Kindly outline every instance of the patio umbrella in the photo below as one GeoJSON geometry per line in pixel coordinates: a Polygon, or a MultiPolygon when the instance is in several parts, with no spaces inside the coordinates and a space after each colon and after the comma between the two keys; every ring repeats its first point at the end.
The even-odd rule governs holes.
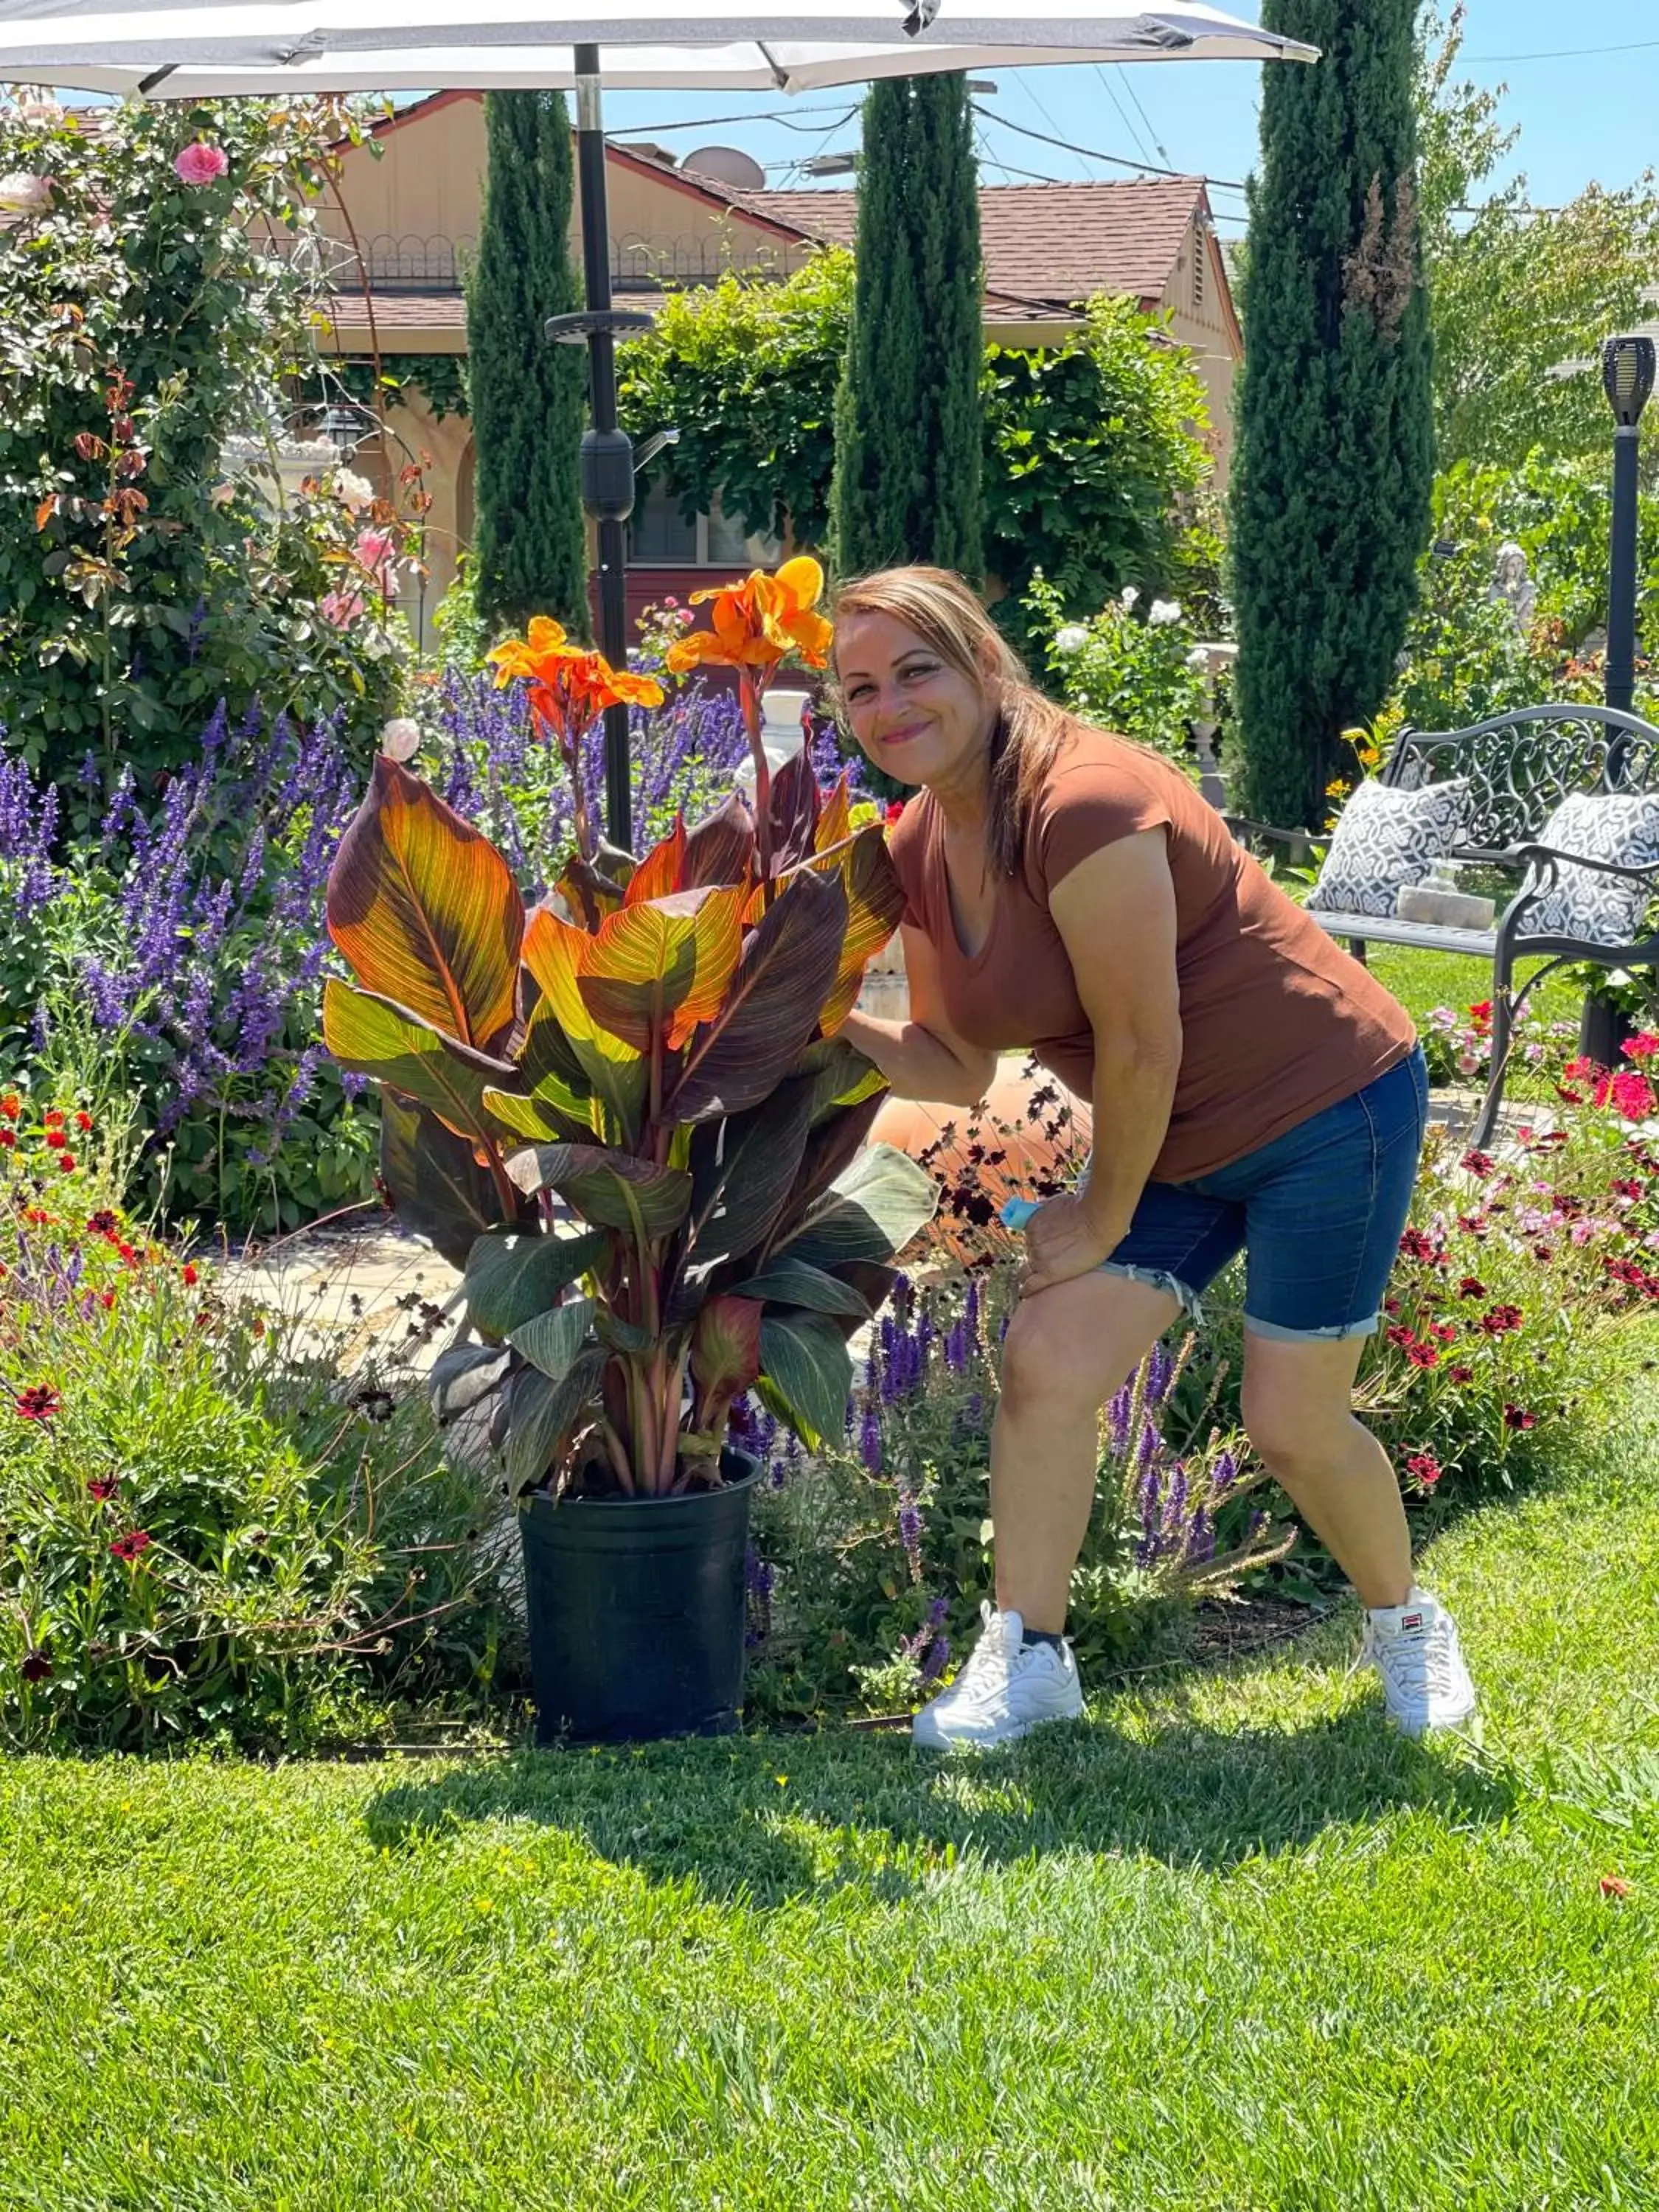
{"type": "MultiPolygon", "coordinates": [[[[1097,0],[606,0],[606,13],[585,14],[578,0],[477,0],[477,21],[455,0],[210,0],[162,6],[151,0],[0,0],[0,78],[167,99],[416,89],[575,88],[586,310],[550,321],[549,337],[588,344],[592,425],[582,441],[583,501],[597,528],[601,647],[614,665],[626,665],[624,524],[633,507],[634,451],[617,422],[614,346],[650,318],[615,309],[611,301],[601,88],[811,90],[896,76],[1042,65],[1219,59],[1316,61],[1316,49],[1194,3],[1133,10],[1097,0]]],[[[606,714],[607,823],[616,843],[631,842],[627,709],[606,714]]]]}

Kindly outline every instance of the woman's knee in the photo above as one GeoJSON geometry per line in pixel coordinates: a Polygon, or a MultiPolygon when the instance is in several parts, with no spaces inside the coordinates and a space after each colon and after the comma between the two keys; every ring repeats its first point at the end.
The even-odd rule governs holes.
{"type": "Polygon", "coordinates": [[[1002,1350],[1001,1387],[1003,1402],[1016,1416],[1028,1411],[1059,1411],[1086,1418],[1096,1413],[1133,1370],[1158,1332],[1163,1316],[1154,1312],[1124,1326],[1124,1317],[1101,1310],[1105,1297],[1097,1278],[1085,1289],[1066,1285],[1021,1303],[1012,1316],[1002,1350]]]}
{"type": "Polygon", "coordinates": [[[1334,1448],[1352,1419],[1350,1401],[1290,1395],[1279,1390],[1252,1386],[1247,1376],[1242,1395],[1242,1420],[1253,1449],[1271,1469],[1293,1474],[1304,1468],[1316,1472],[1331,1461],[1334,1448]]]}

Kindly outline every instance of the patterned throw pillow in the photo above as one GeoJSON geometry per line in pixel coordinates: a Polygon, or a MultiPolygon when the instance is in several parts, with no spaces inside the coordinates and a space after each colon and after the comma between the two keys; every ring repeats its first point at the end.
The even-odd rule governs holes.
{"type": "MultiPolygon", "coordinates": [[[[1659,866],[1659,795],[1575,793],[1562,800],[1544,824],[1535,842],[1555,849],[1630,867],[1659,866]]],[[[1644,886],[1562,863],[1556,884],[1525,915],[1522,926],[1526,935],[1576,938],[1598,945],[1629,945],[1639,937],[1649,895],[1644,886]]]]}
{"type": "Polygon", "coordinates": [[[1393,917],[1399,890],[1424,880],[1455,843],[1466,806],[1470,781],[1462,777],[1413,790],[1396,789],[1371,780],[1359,783],[1344,804],[1331,844],[1308,906],[1323,911],[1393,917]]]}

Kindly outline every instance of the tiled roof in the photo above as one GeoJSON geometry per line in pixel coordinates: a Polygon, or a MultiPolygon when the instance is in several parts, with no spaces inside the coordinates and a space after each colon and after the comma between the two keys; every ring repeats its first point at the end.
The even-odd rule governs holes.
{"type": "MultiPolygon", "coordinates": [[[[453,289],[443,292],[374,291],[374,326],[381,335],[412,329],[437,329],[465,331],[466,321],[465,301],[463,294],[453,289]]],[[[333,319],[343,327],[355,331],[368,328],[368,316],[361,291],[341,291],[332,295],[333,319]]]]}
{"type": "MultiPolygon", "coordinates": [[[[1201,178],[1137,181],[981,185],[981,222],[988,293],[1018,301],[1072,305],[1103,291],[1148,301],[1161,296],[1175,267],[1188,225],[1205,197],[1201,178]]],[[[852,244],[856,230],[856,194],[849,191],[799,191],[732,195],[736,201],[827,242],[852,244]]]]}

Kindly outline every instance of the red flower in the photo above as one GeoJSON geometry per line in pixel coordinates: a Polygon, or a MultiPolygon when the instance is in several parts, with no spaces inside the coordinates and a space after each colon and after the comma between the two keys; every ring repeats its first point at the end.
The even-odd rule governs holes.
{"type": "Polygon", "coordinates": [[[1622,1047],[1623,1054],[1632,1060],[1640,1063],[1659,1054],[1659,1034],[1644,1031],[1626,1041],[1622,1047]]]}
{"type": "Polygon", "coordinates": [[[1630,1121],[1643,1121],[1653,1115],[1658,1104],[1651,1084],[1642,1075],[1631,1070],[1600,1076],[1595,1085],[1595,1103],[1602,1107],[1611,1103],[1622,1117],[1630,1121]]]}
{"type": "Polygon", "coordinates": [[[31,1650],[22,1659],[20,1670],[23,1680],[29,1683],[38,1683],[50,1677],[53,1671],[52,1663],[44,1652],[31,1650]]]}
{"type": "Polygon", "coordinates": [[[0,1097],[0,1118],[14,1121],[20,1118],[21,1111],[21,1098],[14,1091],[9,1091],[0,1097]]]}
{"type": "Polygon", "coordinates": [[[1393,1297],[1384,1299],[1383,1310],[1390,1316],[1397,1316],[1401,1310],[1400,1301],[1393,1297]]]}
{"type": "Polygon", "coordinates": [[[88,1493],[96,1502],[106,1503],[114,1498],[118,1488],[118,1478],[114,1476],[88,1480],[87,1486],[88,1493]]]}
{"type": "Polygon", "coordinates": [[[1386,1333],[1388,1340],[1401,1348],[1408,1349],[1416,1342],[1414,1332],[1409,1328],[1403,1325],[1397,1325],[1388,1329],[1386,1333]]]}
{"type": "Polygon", "coordinates": [[[1447,1373],[1453,1384],[1463,1385],[1474,1380],[1474,1370],[1468,1365],[1459,1364],[1448,1369],[1447,1373]]]}
{"type": "Polygon", "coordinates": [[[889,827],[898,822],[903,813],[905,802],[901,799],[895,799],[889,802],[884,811],[884,820],[889,827]]]}
{"type": "Polygon", "coordinates": [[[72,1154],[66,1151],[60,1154],[58,1163],[61,1171],[66,1174],[74,1172],[77,1163],[72,1154]]]}
{"type": "Polygon", "coordinates": [[[1477,1298],[1483,1299],[1488,1295],[1486,1287],[1480,1279],[1473,1275],[1468,1275],[1462,1279],[1459,1289],[1460,1297],[1471,1299],[1477,1298]]]}
{"type": "Polygon", "coordinates": [[[1553,1249],[1547,1244],[1540,1243],[1532,1248],[1533,1256],[1541,1263],[1548,1264],[1553,1260],[1553,1249]]]}
{"type": "Polygon", "coordinates": [[[1443,1471],[1433,1454],[1423,1453],[1411,1456],[1406,1462],[1407,1474],[1425,1489],[1431,1489],[1440,1480],[1443,1471]]]}
{"type": "Polygon", "coordinates": [[[193,1264],[186,1263],[181,1272],[181,1279],[185,1286],[193,1287],[199,1279],[198,1272],[193,1264]]]}
{"type": "Polygon", "coordinates": [[[24,1217],[25,1222],[33,1225],[51,1225],[54,1218],[46,1208],[33,1206],[25,1209],[24,1217]]]}
{"type": "Polygon", "coordinates": [[[16,1137],[15,1132],[9,1127],[0,1127],[0,1147],[13,1149],[16,1146],[16,1137]]]}
{"type": "Polygon", "coordinates": [[[1488,1232],[1489,1224],[1485,1214],[1459,1215],[1459,1225],[1467,1232],[1479,1238],[1484,1238],[1488,1232]]]}
{"type": "Polygon", "coordinates": [[[1456,1340],[1459,1332],[1455,1325],[1449,1323],[1435,1323],[1431,1326],[1431,1334],[1443,1344],[1448,1344],[1456,1340]]]}
{"type": "Polygon", "coordinates": [[[1399,1250],[1402,1257],[1420,1261],[1430,1261],[1434,1257],[1435,1248],[1431,1239],[1422,1231],[1408,1227],[1401,1238],[1399,1250]]]}
{"type": "Polygon", "coordinates": [[[1492,1012],[1492,1003],[1489,1000],[1471,1004],[1468,1012],[1472,1020],[1478,1029],[1490,1024],[1492,1012]]]}
{"type": "Polygon", "coordinates": [[[1495,1336],[1517,1330],[1523,1325],[1522,1310],[1512,1304],[1499,1304],[1494,1306],[1481,1316],[1480,1325],[1486,1333],[1495,1336]]]}
{"type": "Polygon", "coordinates": [[[1439,1364],[1440,1353],[1435,1346],[1425,1342],[1416,1342],[1408,1346],[1407,1356],[1412,1365],[1420,1369],[1432,1369],[1439,1364]]]}
{"type": "Polygon", "coordinates": [[[110,1554],[124,1561],[135,1562],[151,1544],[153,1539],[147,1531],[137,1529],[116,1539],[109,1546],[110,1554]]]}
{"type": "Polygon", "coordinates": [[[106,1310],[112,1310],[117,1301],[115,1291],[106,1290],[100,1294],[100,1303],[106,1310]]]}
{"type": "Polygon", "coordinates": [[[65,1115],[62,1109],[52,1109],[46,1111],[44,1117],[44,1126],[49,1132],[55,1127],[62,1128],[65,1121],[65,1115]]]}
{"type": "Polygon", "coordinates": [[[1535,1427],[1535,1415],[1512,1404],[1506,1403],[1504,1409],[1504,1419],[1507,1427],[1519,1431],[1528,1431],[1535,1427]]]}
{"type": "Polygon", "coordinates": [[[1610,1187],[1613,1194],[1632,1200],[1640,1200],[1644,1194],[1643,1186],[1638,1182],[1630,1179],[1620,1178],[1613,1181],[1610,1187]]]}
{"type": "Polygon", "coordinates": [[[21,1418],[38,1421],[50,1420],[60,1410],[61,1400],[58,1393],[46,1384],[29,1385],[14,1395],[15,1410],[21,1418]]]}
{"type": "Polygon", "coordinates": [[[118,1234],[120,1224],[118,1215],[106,1209],[102,1209],[88,1217],[86,1226],[88,1232],[94,1233],[107,1239],[114,1239],[118,1234]]]}
{"type": "Polygon", "coordinates": [[[90,1133],[94,1126],[92,1116],[84,1110],[78,1110],[75,1117],[76,1128],[83,1133],[90,1133]]]}
{"type": "Polygon", "coordinates": [[[1647,1279],[1645,1272],[1638,1263],[1626,1258],[1609,1255],[1604,1258],[1603,1263],[1606,1272],[1614,1279],[1633,1287],[1643,1288],[1647,1279]]]}
{"type": "Polygon", "coordinates": [[[1471,1147],[1462,1157],[1461,1165],[1467,1170],[1482,1178],[1491,1176],[1495,1170],[1496,1164],[1488,1153],[1471,1147]]]}
{"type": "Polygon", "coordinates": [[[1599,1878],[1599,1890],[1601,1896],[1622,1899],[1630,1894],[1632,1886],[1628,1879],[1616,1875],[1605,1875],[1599,1878]]]}
{"type": "Polygon", "coordinates": [[[128,1243],[123,1242],[118,1245],[118,1256],[125,1262],[131,1265],[137,1262],[138,1255],[134,1247],[128,1243]]]}

